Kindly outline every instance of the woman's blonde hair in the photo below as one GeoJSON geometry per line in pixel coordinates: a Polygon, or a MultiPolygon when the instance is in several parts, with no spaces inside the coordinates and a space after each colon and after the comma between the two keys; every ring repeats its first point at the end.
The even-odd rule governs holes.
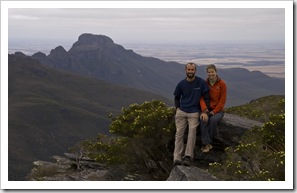
{"type": "Polygon", "coordinates": [[[207,65],[206,70],[207,73],[209,69],[214,69],[216,73],[217,71],[215,64],[209,64],[211,65],[207,65]]]}

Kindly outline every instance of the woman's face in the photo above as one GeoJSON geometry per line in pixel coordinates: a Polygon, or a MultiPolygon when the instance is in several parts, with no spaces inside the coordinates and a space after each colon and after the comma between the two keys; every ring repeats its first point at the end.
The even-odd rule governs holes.
{"type": "Polygon", "coordinates": [[[211,80],[215,80],[217,78],[217,74],[215,70],[216,69],[210,68],[209,68],[207,72],[208,74],[208,78],[211,80]]]}

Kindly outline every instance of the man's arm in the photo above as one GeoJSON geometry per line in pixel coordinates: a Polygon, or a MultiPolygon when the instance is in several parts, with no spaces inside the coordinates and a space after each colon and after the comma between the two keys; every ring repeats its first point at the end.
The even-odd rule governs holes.
{"type": "Polygon", "coordinates": [[[206,105],[207,109],[210,109],[210,96],[209,91],[203,93],[203,98],[206,105]]]}
{"type": "Polygon", "coordinates": [[[174,101],[176,109],[180,107],[180,96],[175,96],[174,101]]]}

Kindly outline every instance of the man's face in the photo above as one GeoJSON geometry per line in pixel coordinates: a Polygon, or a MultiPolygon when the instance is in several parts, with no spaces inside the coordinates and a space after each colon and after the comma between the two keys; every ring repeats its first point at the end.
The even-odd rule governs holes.
{"type": "Polygon", "coordinates": [[[196,70],[195,65],[187,65],[186,69],[186,73],[187,77],[191,79],[192,78],[196,75],[195,74],[196,70]]]}

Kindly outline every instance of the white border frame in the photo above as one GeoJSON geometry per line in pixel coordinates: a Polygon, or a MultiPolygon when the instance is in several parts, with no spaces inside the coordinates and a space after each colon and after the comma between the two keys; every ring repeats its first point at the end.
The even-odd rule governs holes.
{"type": "Polygon", "coordinates": [[[1,189],[57,189],[61,190],[66,189],[75,189],[79,190],[84,189],[106,189],[110,190],[127,189],[150,189],[165,190],[172,189],[176,190],[197,189],[217,190],[226,189],[275,189],[293,189],[293,144],[293,105],[289,102],[293,101],[293,47],[293,1],[1,1],[1,189]],[[8,21],[7,17],[9,8],[96,8],[94,7],[103,8],[285,8],[285,30],[286,34],[285,41],[285,87],[286,91],[285,95],[286,105],[285,103],[286,115],[286,141],[285,145],[286,151],[286,181],[279,181],[275,182],[243,181],[238,182],[226,181],[222,182],[206,181],[156,181],[152,182],[146,181],[133,182],[125,181],[90,181],[86,182],[78,181],[53,181],[49,182],[39,181],[8,181],[8,87],[8,21]]]}

